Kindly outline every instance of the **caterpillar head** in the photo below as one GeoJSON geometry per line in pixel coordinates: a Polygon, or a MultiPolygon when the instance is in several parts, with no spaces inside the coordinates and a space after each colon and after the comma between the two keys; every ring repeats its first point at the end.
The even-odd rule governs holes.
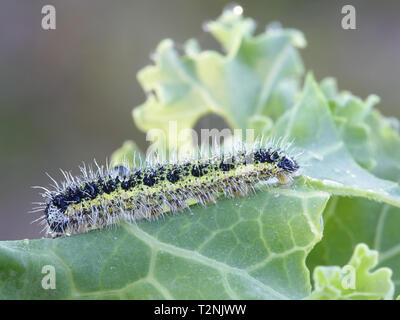
{"type": "Polygon", "coordinates": [[[277,166],[287,172],[292,173],[297,171],[300,167],[296,161],[291,158],[287,156],[283,156],[279,161],[277,166]]]}
{"type": "Polygon", "coordinates": [[[277,167],[281,170],[277,173],[277,177],[280,183],[280,184],[284,185],[289,183],[293,181],[293,175],[300,167],[298,163],[293,159],[287,155],[283,155],[277,162],[277,167]]]}

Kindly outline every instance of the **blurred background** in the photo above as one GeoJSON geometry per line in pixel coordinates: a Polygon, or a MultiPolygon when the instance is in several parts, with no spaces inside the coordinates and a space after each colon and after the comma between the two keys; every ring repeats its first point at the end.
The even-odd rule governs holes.
{"type": "MultiPolygon", "coordinates": [[[[40,237],[40,227],[30,222],[41,215],[27,214],[32,207],[31,202],[41,200],[33,185],[47,186],[50,182],[45,172],[60,179],[59,168],[76,171],[82,161],[90,163],[95,158],[104,163],[106,158],[127,139],[134,139],[143,150],[146,146],[145,135],[135,128],[131,116],[131,110],[144,101],[145,95],[136,79],[136,72],[150,62],[150,55],[160,40],[169,37],[179,44],[191,37],[198,38],[202,48],[215,48],[215,41],[201,29],[203,22],[216,18],[231,1],[213,0],[192,1],[182,0],[110,0],[53,0],[41,1],[1,0],[0,5],[0,240],[8,240],[40,237]],[[41,9],[46,3],[56,7],[57,30],[46,31],[41,28],[41,9]]],[[[306,68],[313,71],[318,80],[329,75],[337,78],[340,89],[347,89],[364,98],[373,92],[383,99],[378,107],[385,115],[400,117],[398,102],[400,98],[400,1],[352,0],[348,1],[284,0],[238,1],[244,9],[244,15],[254,18],[258,22],[259,32],[271,21],[280,21],[283,27],[296,28],[303,31],[308,41],[308,47],[301,52],[306,68]],[[342,30],[341,25],[341,9],[346,3],[355,6],[357,15],[357,30],[342,30]]]]}

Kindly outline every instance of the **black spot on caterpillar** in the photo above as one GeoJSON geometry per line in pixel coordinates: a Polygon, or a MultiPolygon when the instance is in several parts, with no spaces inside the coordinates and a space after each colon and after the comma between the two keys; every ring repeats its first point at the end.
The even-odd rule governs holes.
{"type": "Polygon", "coordinates": [[[95,229],[100,229],[123,220],[130,222],[145,218],[150,219],[158,217],[169,211],[173,212],[180,211],[195,203],[205,204],[214,203],[220,196],[231,197],[245,196],[252,190],[257,183],[275,178],[282,184],[288,183],[299,168],[298,162],[283,151],[269,147],[257,147],[228,154],[213,156],[203,159],[189,160],[173,163],[158,163],[130,169],[125,166],[118,166],[110,170],[105,170],[96,163],[97,169],[82,167],[80,176],[74,177],[72,174],[62,171],[66,180],[60,185],[53,179],[54,184],[52,192],[45,187],[42,195],[46,200],[40,203],[36,211],[45,211],[42,218],[47,233],[54,237],[85,232],[95,229]]]}

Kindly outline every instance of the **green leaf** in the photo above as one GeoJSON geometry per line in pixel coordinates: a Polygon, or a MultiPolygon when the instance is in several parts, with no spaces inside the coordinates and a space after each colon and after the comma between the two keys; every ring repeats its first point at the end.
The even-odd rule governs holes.
{"type": "MultiPolygon", "coordinates": [[[[322,241],[317,245],[308,258],[307,263],[312,271],[318,265],[343,264],[354,249],[357,243],[363,242],[380,253],[378,266],[386,266],[391,268],[393,272],[393,280],[397,287],[395,292],[400,292],[400,250],[398,246],[400,239],[397,227],[400,223],[400,209],[386,204],[377,203],[366,199],[333,197],[330,201],[324,214],[324,236],[322,241]]],[[[394,181],[399,181],[400,175],[399,165],[400,161],[400,138],[388,119],[384,117],[373,107],[378,100],[377,96],[370,96],[365,102],[348,92],[337,93],[336,84],[330,79],[326,79],[321,84],[325,94],[330,100],[330,104],[338,132],[356,161],[378,177],[394,181]]]]}
{"type": "Polygon", "coordinates": [[[268,118],[276,118],[292,106],[303,69],[302,63],[295,47],[305,45],[305,40],[299,31],[287,29],[272,30],[253,36],[255,25],[254,21],[235,14],[231,11],[226,11],[216,21],[209,23],[209,31],[221,44],[226,51],[225,55],[210,50],[200,51],[195,40],[191,40],[186,46],[185,56],[180,57],[171,40],[165,40],[160,43],[154,55],[155,65],[148,66],[139,72],[138,78],[145,91],[149,93],[146,102],[133,110],[133,117],[137,127],[146,132],[153,128],[164,132],[170,148],[177,148],[187,142],[177,136],[181,130],[193,128],[199,118],[209,113],[219,114],[233,128],[252,128],[257,116],[265,116],[269,123],[268,118]],[[171,130],[169,121],[176,121],[177,131],[171,130]]]}
{"type": "Polygon", "coordinates": [[[293,140],[296,147],[304,151],[303,155],[299,160],[302,167],[302,172],[306,177],[311,187],[339,195],[367,197],[375,200],[392,204],[400,207],[400,188],[397,183],[377,178],[361,167],[355,162],[337,132],[326,98],[310,74],[306,80],[302,95],[298,102],[279,119],[272,133],[275,137],[281,137],[289,141],[293,140]]]}
{"type": "Polygon", "coordinates": [[[142,221],[135,224],[124,224],[119,228],[102,231],[95,231],[66,238],[0,242],[0,299],[97,298],[161,299],[289,299],[306,297],[311,291],[309,272],[305,265],[305,259],[311,249],[321,237],[320,217],[330,195],[322,192],[304,190],[299,183],[295,189],[278,188],[260,192],[245,198],[221,200],[216,206],[203,207],[198,205],[192,207],[191,212],[186,211],[178,215],[169,215],[157,221],[142,221]],[[40,284],[44,275],[41,271],[44,265],[53,265],[56,271],[56,290],[44,290],[40,284]]]}
{"type": "MultiPolygon", "coordinates": [[[[400,224],[400,209],[387,204],[383,204],[360,198],[333,197],[328,203],[323,215],[324,221],[324,235],[323,239],[312,251],[307,259],[307,264],[312,271],[317,265],[329,265],[336,264],[341,265],[345,263],[358,243],[365,243],[371,248],[379,252],[379,260],[378,267],[388,266],[393,272],[393,280],[397,287],[400,283],[400,234],[397,229],[400,224]]],[[[399,293],[399,288],[395,291],[399,293]]]]}
{"type": "Polygon", "coordinates": [[[321,267],[315,268],[313,276],[315,287],[309,299],[353,300],[366,299],[372,300],[375,299],[393,299],[393,285],[391,279],[392,271],[387,268],[381,268],[372,272],[370,270],[376,266],[378,257],[378,252],[370,249],[364,244],[360,244],[355,247],[354,253],[347,265],[342,268],[337,266],[321,267]]]}
{"type": "Polygon", "coordinates": [[[331,110],[334,117],[337,129],[341,137],[354,158],[359,164],[377,176],[381,178],[398,182],[400,179],[400,137],[398,131],[398,120],[393,118],[385,118],[374,106],[381,100],[375,95],[371,95],[364,101],[351,93],[346,91],[338,93],[336,84],[332,78],[326,78],[321,83],[321,87],[330,104],[331,110]]]}

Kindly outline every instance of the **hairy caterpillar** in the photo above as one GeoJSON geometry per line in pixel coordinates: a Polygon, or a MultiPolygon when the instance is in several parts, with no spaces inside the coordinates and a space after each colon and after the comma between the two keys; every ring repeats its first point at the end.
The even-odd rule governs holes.
{"type": "Polygon", "coordinates": [[[231,154],[221,154],[195,160],[180,161],[175,163],[157,163],[129,169],[125,166],[119,166],[112,169],[104,169],[96,164],[96,170],[84,166],[81,170],[81,176],[75,177],[70,173],[64,172],[65,181],[60,185],[53,179],[55,191],[44,188],[42,195],[45,199],[36,210],[44,211],[42,218],[47,233],[54,237],[85,232],[94,229],[100,229],[123,220],[130,222],[144,218],[149,219],[157,217],[169,211],[175,212],[180,211],[194,203],[206,204],[215,203],[218,197],[223,196],[227,197],[246,196],[258,182],[277,178],[280,183],[284,184],[291,180],[299,166],[295,159],[279,148],[259,146],[250,149],[246,148],[231,154]]]}

